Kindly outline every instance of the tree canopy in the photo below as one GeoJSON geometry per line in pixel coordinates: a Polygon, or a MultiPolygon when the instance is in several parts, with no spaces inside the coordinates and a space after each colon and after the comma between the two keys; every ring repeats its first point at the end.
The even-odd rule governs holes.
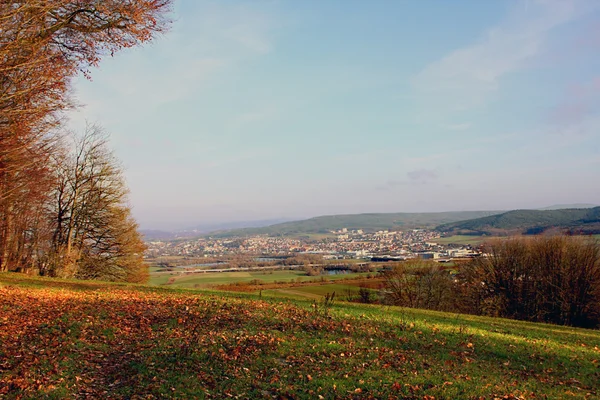
{"type": "MultiPolygon", "coordinates": [[[[122,49],[144,44],[167,30],[172,0],[11,0],[0,3],[0,270],[34,270],[55,274],[59,269],[51,266],[53,261],[69,262],[74,256],[78,264],[98,262],[99,257],[108,263],[107,254],[116,254],[115,246],[109,246],[102,240],[97,240],[92,247],[97,250],[83,252],[81,242],[91,247],[93,240],[79,236],[83,226],[90,227],[92,218],[101,216],[85,209],[109,200],[102,196],[72,204],[68,227],[70,233],[64,237],[64,222],[55,213],[64,211],[56,202],[57,193],[73,187],[73,175],[79,172],[60,133],[63,128],[64,111],[75,106],[72,98],[71,80],[80,73],[89,76],[91,67],[97,66],[103,56],[110,56],[122,49]],[[79,240],[76,257],[73,240],[79,240]],[[73,225],[77,214],[78,226],[73,225]]],[[[112,156],[107,156],[106,141],[102,139],[103,161],[113,170],[105,171],[114,181],[102,183],[103,196],[110,196],[111,190],[118,200],[116,208],[104,207],[102,217],[111,222],[112,238],[119,232],[130,232],[136,228],[125,200],[126,188],[112,156]]],[[[80,143],[77,149],[87,156],[98,156],[93,150],[80,143]]],[[[86,130],[81,140],[98,140],[98,135],[86,130]]],[[[83,192],[63,192],[76,202],[83,192]]],[[[141,254],[135,244],[133,254],[141,254]]],[[[128,246],[117,246],[121,251],[128,246]]],[[[119,280],[128,274],[119,274],[119,280]]]]}

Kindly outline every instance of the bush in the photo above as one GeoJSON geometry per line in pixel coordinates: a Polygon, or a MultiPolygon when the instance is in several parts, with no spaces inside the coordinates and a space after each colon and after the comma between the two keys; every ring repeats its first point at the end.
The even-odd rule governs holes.
{"type": "Polygon", "coordinates": [[[315,266],[311,266],[307,265],[303,267],[303,269],[309,277],[310,276],[318,276],[323,274],[323,268],[321,267],[315,266]]]}
{"type": "Polygon", "coordinates": [[[448,270],[434,262],[417,259],[391,265],[390,269],[383,272],[384,283],[385,287],[383,293],[384,303],[415,308],[422,308],[446,311],[455,310],[455,297],[453,293],[455,283],[448,270]]]}
{"type": "Polygon", "coordinates": [[[561,236],[545,237],[541,236],[532,238],[516,238],[492,242],[486,246],[487,256],[476,259],[464,269],[460,277],[462,283],[463,305],[472,312],[524,320],[544,322],[584,327],[596,327],[600,322],[600,249],[597,241],[583,237],[561,236]]]}
{"type": "Polygon", "coordinates": [[[372,293],[370,289],[366,287],[362,286],[359,289],[358,293],[358,297],[360,302],[365,304],[369,304],[373,303],[372,293]]]}

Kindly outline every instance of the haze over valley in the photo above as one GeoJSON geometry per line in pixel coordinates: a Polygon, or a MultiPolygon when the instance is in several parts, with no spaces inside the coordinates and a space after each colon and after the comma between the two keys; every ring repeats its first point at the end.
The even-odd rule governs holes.
{"type": "Polygon", "coordinates": [[[295,220],[338,214],[534,209],[553,204],[598,203],[599,138],[597,126],[600,97],[596,33],[599,4],[593,0],[578,0],[435,3],[419,2],[346,3],[337,1],[316,5],[312,3],[185,1],[174,2],[172,30],[151,45],[117,53],[92,70],[92,81],[80,76],[73,84],[79,102],[85,105],[69,114],[72,128],[80,131],[85,120],[102,123],[124,165],[134,215],[143,229],[180,230],[215,224],[278,219],[295,220]]]}

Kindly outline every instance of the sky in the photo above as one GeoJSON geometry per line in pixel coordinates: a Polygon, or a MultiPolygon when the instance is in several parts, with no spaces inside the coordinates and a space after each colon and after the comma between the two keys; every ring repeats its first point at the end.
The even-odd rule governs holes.
{"type": "Polygon", "coordinates": [[[379,0],[233,1],[175,0],[172,29],[146,46],[128,50],[104,59],[88,80],[80,76],[74,83],[74,94],[81,107],[70,113],[70,127],[81,132],[87,122],[100,124],[111,134],[111,146],[124,165],[133,213],[143,229],[181,229],[205,224],[273,219],[296,219],[322,215],[373,212],[422,212],[532,208],[571,203],[600,203],[600,0],[379,0]]]}

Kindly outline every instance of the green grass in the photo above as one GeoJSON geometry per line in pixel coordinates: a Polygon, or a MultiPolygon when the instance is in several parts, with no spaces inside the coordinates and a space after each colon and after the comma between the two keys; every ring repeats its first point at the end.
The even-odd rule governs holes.
{"type": "Polygon", "coordinates": [[[491,238],[487,236],[477,236],[459,235],[451,236],[433,239],[430,241],[440,244],[447,245],[451,244],[466,245],[478,245],[491,238]]]}
{"type": "MultiPolygon", "coordinates": [[[[306,275],[305,271],[295,270],[277,270],[273,271],[230,272],[213,272],[186,274],[173,272],[166,274],[151,274],[150,284],[155,285],[167,285],[169,279],[175,280],[167,286],[182,288],[206,288],[217,285],[232,284],[240,282],[250,282],[254,280],[258,280],[265,283],[282,282],[301,282],[321,279],[321,276],[314,277],[306,275]]],[[[324,275],[322,279],[329,280],[339,280],[347,278],[365,277],[366,273],[348,273],[350,274],[330,275],[324,275]]]]}
{"type": "Polygon", "coordinates": [[[359,291],[359,287],[351,285],[337,284],[329,284],[327,285],[307,286],[296,288],[301,292],[323,296],[329,293],[330,294],[334,292],[336,293],[338,297],[345,295],[349,291],[353,293],[359,291]]]}
{"type": "MultiPolygon", "coordinates": [[[[338,283],[319,284],[304,286],[266,290],[262,291],[262,295],[276,298],[276,297],[296,299],[321,299],[326,295],[335,293],[336,298],[339,300],[346,300],[349,295],[356,296],[360,290],[360,286],[358,282],[349,282],[347,283],[342,282],[338,283]]],[[[378,289],[371,289],[374,298],[376,298],[378,294],[378,289]]]]}
{"type": "Polygon", "coordinates": [[[318,301],[282,300],[250,295],[132,285],[41,279],[12,274],[0,274],[0,398],[243,398],[345,399],[368,398],[444,399],[511,398],[538,399],[597,398],[599,394],[600,331],[427,311],[336,302],[329,307],[318,301]]]}
{"type": "Polygon", "coordinates": [[[298,299],[322,299],[327,294],[331,294],[335,292],[336,297],[339,299],[343,299],[350,293],[354,294],[358,292],[359,287],[355,285],[339,284],[334,283],[334,284],[302,286],[277,289],[271,289],[262,291],[262,295],[275,298],[279,297],[283,298],[298,299]]]}

